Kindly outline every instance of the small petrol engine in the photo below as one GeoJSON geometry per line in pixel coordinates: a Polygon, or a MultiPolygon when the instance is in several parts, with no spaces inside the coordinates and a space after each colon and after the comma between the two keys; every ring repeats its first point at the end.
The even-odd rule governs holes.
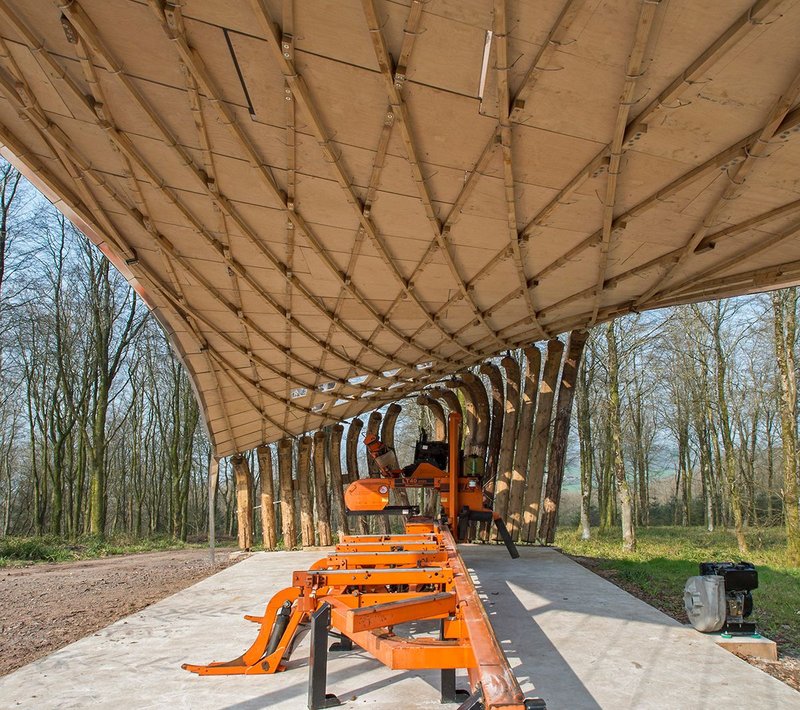
{"type": "Polygon", "coordinates": [[[698,630],[706,632],[722,631],[738,634],[751,634],[756,632],[756,624],[744,620],[752,614],[753,607],[752,590],[758,588],[758,575],[754,565],[748,562],[705,562],[700,564],[700,576],[689,578],[684,588],[684,603],[690,623],[698,630]]]}

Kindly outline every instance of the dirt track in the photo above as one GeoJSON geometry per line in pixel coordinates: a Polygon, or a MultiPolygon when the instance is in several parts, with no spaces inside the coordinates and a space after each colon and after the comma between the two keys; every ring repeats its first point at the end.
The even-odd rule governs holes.
{"type": "Polygon", "coordinates": [[[40,564],[23,567],[0,568],[0,675],[6,674],[61,647],[90,634],[117,620],[191,585],[215,572],[229,566],[229,549],[217,553],[217,565],[211,569],[207,550],[193,549],[119,556],[63,564],[40,564]]]}

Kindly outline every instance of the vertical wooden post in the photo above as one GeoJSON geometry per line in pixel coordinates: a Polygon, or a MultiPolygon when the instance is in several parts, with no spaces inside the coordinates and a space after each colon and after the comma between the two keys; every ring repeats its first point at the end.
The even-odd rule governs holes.
{"type": "MultiPolygon", "coordinates": [[[[395,430],[397,419],[403,408],[398,403],[391,403],[387,409],[382,421],[381,428],[380,438],[387,447],[394,449],[395,441],[395,430]]],[[[409,505],[409,501],[408,492],[404,489],[390,491],[390,504],[395,505],[409,505]]],[[[392,516],[388,521],[390,528],[393,522],[402,528],[402,520],[397,516],[392,516]]]]}
{"type": "Polygon", "coordinates": [[[524,350],[525,360],[524,381],[519,422],[519,426],[511,481],[508,512],[506,523],[512,539],[516,540],[522,523],[524,493],[529,464],[529,459],[534,413],[536,408],[537,390],[541,365],[541,355],[537,347],[533,346],[524,350]]]}
{"type": "Polygon", "coordinates": [[[216,535],[215,529],[216,517],[216,498],[219,475],[219,458],[215,456],[212,450],[209,460],[208,487],[208,502],[209,510],[208,529],[210,562],[213,567],[215,564],[215,557],[216,535]]]}
{"type": "Polygon", "coordinates": [[[557,339],[548,340],[547,356],[541,381],[534,427],[528,482],[525,493],[523,515],[523,522],[520,540],[527,542],[535,542],[536,538],[544,474],[545,461],[548,447],[552,409],[555,388],[563,350],[563,343],[557,339]]]}
{"type": "Polygon", "coordinates": [[[506,396],[502,443],[500,450],[495,488],[495,497],[494,510],[503,518],[507,518],[512,471],[511,470],[517,435],[517,424],[520,399],[520,370],[518,364],[514,358],[507,356],[502,359],[501,364],[506,374],[506,396]]]}
{"type": "Polygon", "coordinates": [[[257,450],[259,466],[261,493],[260,497],[263,545],[265,549],[272,550],[277,546],[277,536],[274,494],[272,451],[269,445],[260,445],[257,450]]]}
{"type": "Polygon", "coordinates": [[[291,439],[283,438],[278,445],[278,460],[280,491],[281,527],[284,547],[288,550],[295,547],[297,540],[297,529],[293,483],[292,479],[293,461],[293,444],[291,439]]]}
{"type": "Polygon", "coordinates": [[[480,368],[481,373],[488,377],[492,391],[491,416],[491,425],[488,443],[487,458],[487,478],[485,486],[485,490],[492,500],[494,496],[495,482],[504,421],[505,403],[505,390],[502,375],[498,367],[490,363],[483,363],[480,368]]]}
{"type": "Polygon", "coordinates": [[[297,480],[300,502],[300,522],[301,544],[305,547],[315,545],[315,536],[313,510],[313,503],[310,468],[311,449],[312,437],[304,436],[299,439],[297,466],[297,480]]]}
{"type": "MultiPolygon", "coordinates": [[[[351,421],[348,431],[346,443],[346,447],[347,483],[357,480],[360,476],[358,464],[358,443],[359,435],[364,425],[362,419],[356,418],[351,421]]],[[[366,534],[368,531],[368,524],[365,516],[359,516],[354,519],[355,526],[360,534],[366,534]]]]}
{"type": "Polygon", "coordinates": [[[363,421],[358,418],[354,418],[351,422],[348,428],[346,443],[346,471],[344,477],[344,482],[347,483],[357,480],[360,476],[357,451],[358,451],[358,441],[359,435],[363,427],[363,421]]]}
{"type": "Polygon", "coordinates": [[[328,462],[331,485],[332,519],[335,519],[337,532],[341,535],[349,534],[348,517],[346,513],[343,495],[344,484],[341,467],[341,443],[344,429],[341,424],[337,424],[332,427],[329,440],[328,455],[328,462]]]}
{"type": "Polygon", "coordinates": [[[428,408],[433,416],[434,422],[434,426],[433,439],[437,441],[445,441],[446,437],[446,417],[442,405],[436,400],[428,395],[423,393],[417,397],[417,403],[428,408]]]}
{"type": "Polygon", "coordinates": [[[479,457],[485,463],[489,435],[490,417],[489,402],[485,387],[480,377],[471,372],[466,372],[461,376],[469,391],[475,408],[476,426],[476,432],[473,438],[473,453],[479,457]]]}
{"type": "MultiPolygon", "coordinates": [[[[462,423],[464,420],[465,414],[458,396],[452,391],[442,387],[438,387],[428,390],[429,394],[437,399],[442,400],[448,408],[450,412],[456,412],[462,416],[462,423]]],[[[458,440],[461,441],[461,435],[458,440]]],[[[462,433],[463,431],[463,423],[462,425],[462,433]]]]}
{"type": "Polygon", "coordinates": [[[552,440],[550,448],[547,483],[539,537],[549,544],[554,542],[557,523],[558,508],[563,480],[567,446],[576,381],[582,355],[588,335],[587,331],[578,330],[570,333],[561,376],[552,440]]]}
{"type": "MultiPolygon", "coordinates": [[[[463,404],[461,408],[463,409],[463,445],[464,455],[467,456],[473,453],[474,443],[475,437],[477,433],[477,415],[475,403],[472,398],[472,394],[468,386],[461,377],[454,377],[445,383],[450,390],[457,391],[461,393],[463,400],[463,404]]],[[[452,392],[457,397],[458,395],[452,392]]]]}
{"type": "Polygon", "coordinates": [[[325,430],[318,430],[314,435],[314,449],[313,454],[315,485],[316,515],[316,526],[320,546],[328,546],[332,544],[332,537],[330,521],[330,509],[328,501],[328,488],[326,470],[326,451],[327,436],[325,430]]]}
{"type": "Polygon", "coordinates": [[[238,540],[239,548],[246,551],[253,547],[253,480],[249,464],[245,456],[238,454],[231,459],[234,471],[237,505],[238,540]]]}
{"type": "MultiPolygon", "coordinates": [[[[373,411],[369,416],[366,427],[365,438],[371,436],[378,436],[382,417],[379,411],[373,411]]],[[[365,448],[364,454],[366,459],[366,465],[369,477],[375,477],[379,475],[379,470],[374,460],[365,448]]]]}
{"type": "MultiPolygon", "coordinates": [[[[368,418],[366,430],[366,435],[373,435],[378,436],[382,416],[379,412],[373,411],[368,418]]],[[[375,520],[374,524],[376,532],[380,534],[388,534],[390,530],[388,516],[374,516],[375,520]]],[[[365,448],[365,453],[367,464],[367,469],[370,477],[375,477],[379,476],[379,471],[377,465],[369,454],[365,448]]]]}

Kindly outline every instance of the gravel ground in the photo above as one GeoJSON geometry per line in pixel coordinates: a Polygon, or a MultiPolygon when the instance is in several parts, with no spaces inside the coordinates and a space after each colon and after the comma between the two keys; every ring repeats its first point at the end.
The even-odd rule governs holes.
{"type": "Polygon", "coordinates": [[[210,567],[208,550],[191,549],[117,556],[77,562],[0,568],[0,675],[4,675],[191,585],[232,564],[228,551],[217,552],[215,567],[210,567]]]}

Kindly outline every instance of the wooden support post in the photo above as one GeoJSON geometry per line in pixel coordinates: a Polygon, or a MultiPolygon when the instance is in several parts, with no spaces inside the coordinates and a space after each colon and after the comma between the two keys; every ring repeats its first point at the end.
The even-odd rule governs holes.
{"type": "Polygon", "coordinates": [[[209,458],[208,487],[208,528],[209,550],[210,562],[213,567],[215,562],[216,533],[215,529],[216,517],[216,497],[218,485],[219,473],[219,458],[215,456],[212,452],[209,458]]]}
{"type": "Polygon", "coordinates": [[[524,494],[528,475],[530,449],[539,380],[541,365],[541,354],[536,346],[524,349],[525,363],[522,398],[519,419],[518,433],[511,480],[508,514],[505,520],[512,539],[516,541],[522,524],[524,494]]]}
{"type": "Polygon", "coordinates": [[[278,460],[280,492],[281,527],[284,547],[288,550],[295,547],[297,540],[297,527],[293,483],[292,479],[293,461],[293,444],[291,439],[285,438],[278,443],[278,460]]]}
{"type": "MultiPolygon", "coordinates": [[[[367,422],[366,433],[367,436],[372,435],[378,436],[382,416],[378,411],[373,411],[370,415],[367,422]]],[[[376,516],[374,519],[374,528],[376,532],[383,534],[388,534],[390,529],[388,516],[376,516]]],[[[380,475],[378,468],[373,459],[365,449],[365,453],[367,465],[367,469],[370,477],[376,477],[380,475]]]]}
{"type": "Polygon", "coordinates": [[[315,545],[315,536],[313,510],[313,501],[310,467],[312,438],[308,436],[304,436],[299,439],[297,463],[297,485],[300,501],[300,523],[301,543],[303,547],[315,545]]]}
{"type": "Polygon", "coordinates": [[[458,396],[451,390],[441,387],[437,387],[427,390],[429,394],[437,399],[442,400],[448,408],[450,412],[455,412],[461,415],[463,423],[465,414],[458,396]]]}
{"type": "Polygon", "coordinates": [[[341,443],[344,429],[341,424],[336,424],[331,429],[328,451],[328,466],[330,474],[331,499],[332,507],[332,521],[335,520],[335,526],[339,536],[349,534],[348,517],[346,513],[343,494],[344,485],[341,467],[341,443]]]}
{"type": "MultiPolygon", "coordinates": [[[[379,436],[379,432],[382,416],[379,411],[373,411],[369,416],[366,428],[365,437],[375,436],[379,436]]],[[[376,477],[380,475],[378,467],[374,460],[365,448],[364,453],[369,477],[376,477]]]]}
{"type": "MultiPolygon", "coordinates": [[[[391,403],[387,409],[382,421],[380,437],[381,441],[388,447],[394,449],[395,443],[395,430],[397,419],[403,408],[398,403],[391,403]]],[[[404,489],[390,491],[390,505],[409,505],[409,500],[408,491],[404,489]]],[[[394,523],[400,529],[402,529],[402,519],[398,516],[392,516],[389,521],[390,529],[394,523]]]]}
{"type": "Polygon", "coordinates": [[[253,483],[252,474],[248,461],[245,456],[238,454],[231,459],[234,471],[237,505],[238,541],[240,549],[245,550],[251,549],[253,545],[253,483]]]}
{"type": "MultiPolygon", "coordinates": [[[[346,484],[357,480],[360,476],[358,462],[358,445],[359,437],[364,425],[362,419],[356,418],[351,421],[348,431],[346,443],[346,457],[347,473],[346,484]]],[[[354,519],[356,528],[360,534],[366,534],[368,531],[368,524],[365,516],[359,516],[354,519]]]]}
{"type": "Polygon", "coordinates": [[[505,390],[502,375],[498,367],[490,363],[485,363],[480,366],[480,372],[488,377],[492,391],[491,412],[491,424],[487,450],[486,478],[484,488],[488,496],[493,499],[494,495],[496,475],[502,436],[505,407],[505,390]]]}
{"type": "Polygon", "coordinates": [[[346,467],[347,469],[343,478],[345,483],[350,483],[360,478],[358,459],[358,445],[359,435],[363,427],[363,420],[358,418],[354,418],[349,425],[346,442],[346,467]]]}
{"type": "Polygon", "coordinates": [[[316,513],[316,528],[320,546],[328,546],[332,544],[332,537],[330,521],[330,507],[328,501],[328,485],[326,471],[326,453],[327,435],[324,430],[318,430],[313,437],[314,444],[313,459],[314,466],[316,513]]]}
{"type": "Polygon", "coordinates": [[[563,343],[557,339],[548,340],[547,356],[541,381],[534,427],[528,482],[525,492],[522,529],[519,540],[527,542],[535,542],[538,524],[546,456],[548,447],[552,409],[556,383],[563,353],[563,343]]]}
{"type": "Polygon", "coordinates": [[[480,377],[471,372],[466,372],[461,376],[469,390],[475,408],[476,424],[476,431],[473,441],[473,453],[479,457],[485,464],[489,434],[490,418],[489,399],[483,383],[480,377]]]}
{"type": "Polygon", "coordinates": [[[277,545],[277,533],[273,476],[272,448],[267,445],[260,445],[257,450],[260,484],[260,506],[262,526],[262,539],[264,549],[273,550],[277,545]]]}
{"type": "Polygon", "coordinates": [[[416,401],[419,405],[427,407],[433,416],[434,422],[434,431],[432,435],[434,441],[445,441],[446,437],[446,417],[443,406],[435,399],[424,393],[418,396],[416,401]]]}
{"type": "Polygon", "coordinates": [[[554,542],[557,523],[558,510],[564,473],[567,446],[576,381],[582,355],[588,335],[587,331],[578,330],[570,332],[566,356],[564,361],[559,389],[552,441],[550,447],[547,482],[539,538],[550,544],[554,542]]]}
{"type": "Polygon", "coordinates": [[[520,370],[517,361],[509,355],[502,359],[501,363],[506,373],[506,408],[504,418],[502,444],[501,444],[495,488],[495,496],[494,511],[505,519],[508,512],[509,497],[512,471],[511,470],[517,435],[517,425],[520,397],[520,370]]]}
{"type": "Polygon", "coordinates": [[[473,453],[474,443],[475,437],[477,433],[477,416],[475,403],[472,398],[472,394],[468,386],[461,377],[455,377],[446,382],[446,386],[452,390],[456,390],[461,393],[463,400],[462,408],[464,417],[463,422],[463,445],[464,455],[467,456],[473,453]]]}

